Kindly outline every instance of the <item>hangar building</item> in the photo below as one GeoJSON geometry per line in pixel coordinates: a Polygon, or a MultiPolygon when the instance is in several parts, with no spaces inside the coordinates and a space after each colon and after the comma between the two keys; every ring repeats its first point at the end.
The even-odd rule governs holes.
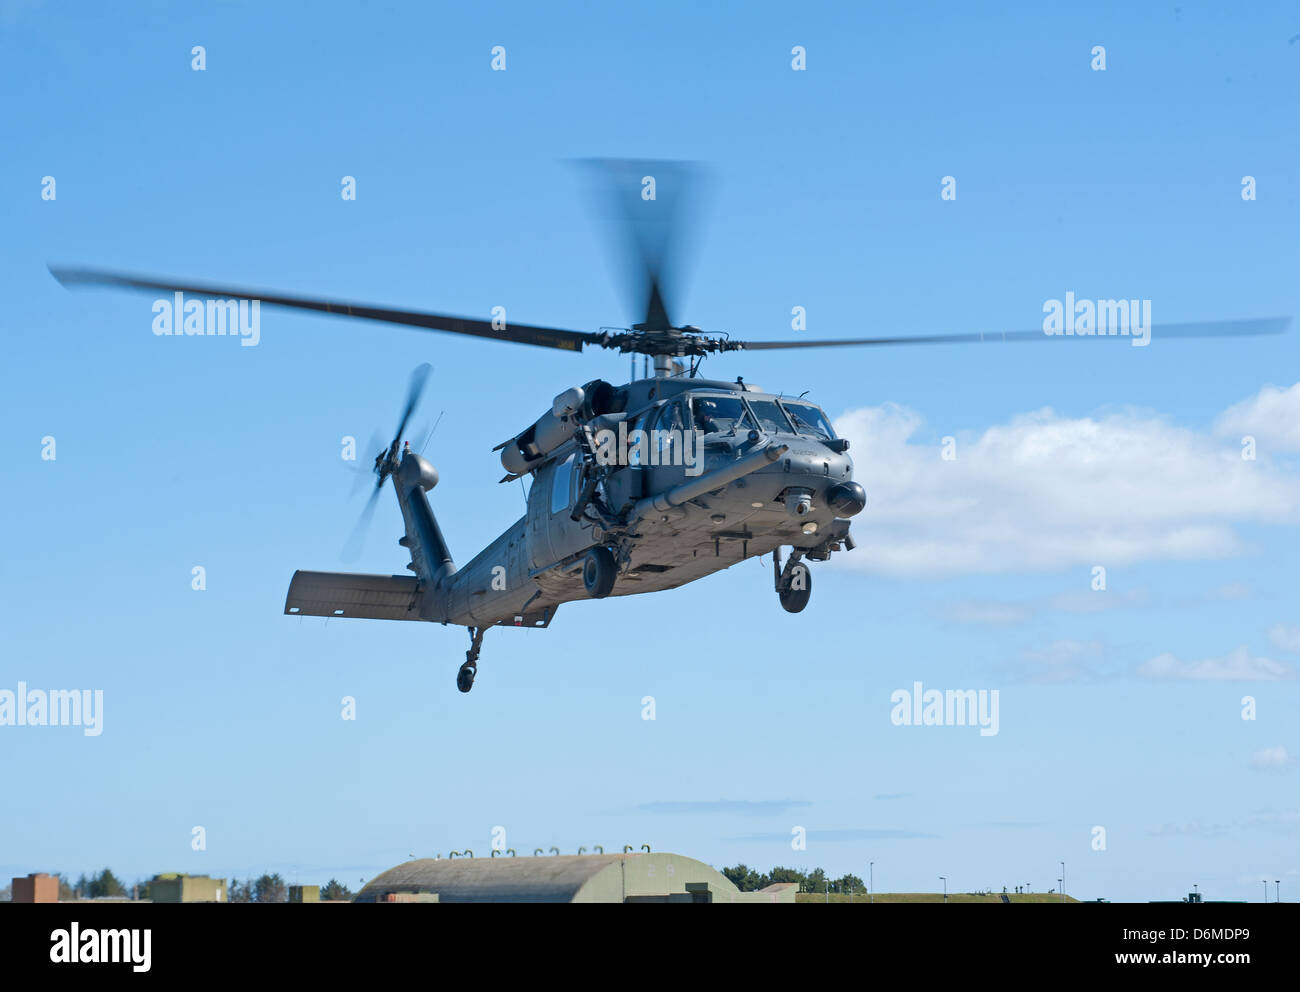
{"type": "Polygon", "coordinates": [[[477,858],[417,859],[387,870],[365,885],[353,902],[514,902],[593,903],[674,902],[691,903],[795,903],[796,883],[778,883],[756,892],[743,892],[717,870],[696,860],[671,853],[628,853],[622,854],[477,858]]]}

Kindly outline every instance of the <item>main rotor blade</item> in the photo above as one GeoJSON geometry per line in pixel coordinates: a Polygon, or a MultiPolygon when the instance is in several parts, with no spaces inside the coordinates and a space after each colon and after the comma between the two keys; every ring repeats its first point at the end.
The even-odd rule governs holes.
{"type": "MultiPolygon", "coordinates": [[[[1040,329],[1002,332],[969,333],[828,340],[793,340],[764,342],[730,341],[725,349],[750,351],[803,348],[928,344],[994,343],[1045,340],[1054,340],[1062,335],[1049,335],[1040,329]]],[[[1288,317],[1152,325],[1149,332],[1151,338],[1199,338],[1271,335],[1285,332],[1293,319],[1288,317]]],[[[1126,337],[1099,332],[1095,337],[1126,337]]]]}
{"type": "Polygon", "coordinates": [[[604,335],[510,322],[499,328],[491,322],[456,316],[281,294],[277,292],[200,283],[167,277],[128,274],[91,269],[67,268],[50,266],[50,272],[65,288],[92,285],[131,289],[186,293],[194,296],[256,300],[264,304],[320,312],[332,315],[379,321],[432,330],[570,351],[581,351],[584,345],[601,343],[604,335]]]}
{"type": "Polygon", "coordinates": [[[639,319],[638,329],[654,332],[673,329],[672,317],[683,250],[684,220],[696,211],[697,204],[691,201],[703,189],[702,170],[688,163],[670,161],[593,159],[582,161],[600,188],[601,205],[625,259],[627,291],[631,299],[629,308],[639,319]]]}

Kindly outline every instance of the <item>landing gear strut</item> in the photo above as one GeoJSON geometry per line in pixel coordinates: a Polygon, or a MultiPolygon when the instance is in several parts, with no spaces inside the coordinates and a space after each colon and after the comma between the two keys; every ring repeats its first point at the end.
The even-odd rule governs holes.
{"type": "Polygon", "coordinates": [[[800,552],[794,550],[784,568],[781,568],[780,549],[776,548],[773,553],[773,565],[775,586],[781,606],[789,613],[800,613],[807,605],[811,595],[811,573],[807,565],[800,560],[802,556],[800,552]]]}
{"type": "Polygon", "coordinates": [[[458,672],[456,682],[458,690],[463,693],[467,693],[472,689],[477,670],[477,660],[479,655],[484,634],[486,627],[470,627],[471,645],[467,652],[467,659],[462,665],[458,672]]]}

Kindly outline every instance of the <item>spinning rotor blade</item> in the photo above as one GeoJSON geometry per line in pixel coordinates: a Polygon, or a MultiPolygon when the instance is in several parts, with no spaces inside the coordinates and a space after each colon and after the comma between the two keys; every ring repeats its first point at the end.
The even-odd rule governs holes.
{"type": "MultiPolygon", "coordinates": [[[[1003,332],[970,333],[829,340],[794,340],[763,342],[729,341],[724,349],[751,351],[802,348],[924,344],[992,343],[1045,340],[1053,340],[1061,335],[1048,335],[1040,329],[1003,332]]],[[[1283,333],[1290,325],[1291,317],[1253,319],[1153,325],[1149,332],[1151,338],[1198,338],[1270,335],[1283,333]]],[[[1124,337],[1099,332],[1096,337],[1124,337]]]]}
{"type": "MultiPolygon", "coordinates": [[[[350,495],[354,499],[364,484],[367,477],[373,475],[373,467],[365,467],[361,464],[346,467],[348,471],[355,476],[350,495]]],[[[371,434],[369,442],[361,450],[367,459],[371,457],[370,453],[380,451],[384,441],[383,437],[376,431],[371,434]]]]}
{"type": "Polygon", "coordinates": [[[428,379],[432,366],[428,363],[423,363],[413,371],[406,404],[392,442],[394,455],[396,446],[400,443],[402,436],[411,417],[418,405],[422,394],[427,384],[428,379]]]}
{"type": "MultiPolygon", "coordinates": [[[[374,468],[376,479],[375,485],[342,552],[344,561],[354,561],[360,555],[384,481],[393,471],[404,431],[417,407],[427,384],[432,367],[429,363],[422,363],[413,370],[406,400],[394,437],[387,449],[380,452],[374,468]]],[[[372,445],[377,447],[380,442],[376,434],[372,445]]]]}
{"type": "Polygon", "coordinates": [[[582,160],[595,181],[608,221],[623,249],[631,311],[641,319],[635,328],[658,333],[674,328],[671,317],[682,252],[683,217],[695,211],[696,204],[690,202],[703,186],[701,169],[688,163],[669,161],[607,160],[582,160]]]}
{"type": "Polygon", "coordinates": [[[357,561],[363,549],[383,481],[381,477],[369,497],[341,553],[341,558],[347,562],[357,561]]]}
{"type": "Polygon", "coordinates": [[[92,285],[141,290],[184,293],[199,297],[257,300],[264,304],[349,317],[393,323],[401,325],[568,351],[581,351],[585,345],[602,343],[604,335],[509,322],[503,327],[494,327],[492,322],[448,315],[381,307],[365,304],[286,295],[276,292],[199,283],[166,277],[125,274],[92,269],[63,268],[51,266],[50,273],[67,288],[92,285]]]}

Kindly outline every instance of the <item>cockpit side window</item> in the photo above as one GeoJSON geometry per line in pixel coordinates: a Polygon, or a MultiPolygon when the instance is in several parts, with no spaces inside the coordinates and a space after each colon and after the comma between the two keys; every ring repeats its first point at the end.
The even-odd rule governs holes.
{"type": "Polygon", "coordinates": [[[676,464],[674,446],[681,444],[684,427],[682,408],[682,402],[679,398],[662,407],[652,429],[651,442],[656,452],[656,464],[661,465],[676,464]]]}
{"type": "Polygon", "coordinates": [[[798,433],[829,440],[835,439],[835,435],[828,419],[822,410],[813,404],[801,401],[783,399],[780,404],[789,416],[798,433]]]}
{"type": "Polygon", "coordinates": [[[666,404],[659,410],[658,415],[653,424],[653,430],[666,431],[674,429],[680,431],[683,426],[680,400],[675,400],[666,404]]]}
{"type": "Polygon", "coordinates": [[[643,462],[643,454],[648,457],[648,444],[635,443],[634,438],[641,437],[634,432],[639,431],[644,432],[649,429],[652,422],[655,417],[656,411],[652,409],[638,416],[629,429],[629,443],[627,447],[627,464],[634,467],[641,466],[643,462]]]}

